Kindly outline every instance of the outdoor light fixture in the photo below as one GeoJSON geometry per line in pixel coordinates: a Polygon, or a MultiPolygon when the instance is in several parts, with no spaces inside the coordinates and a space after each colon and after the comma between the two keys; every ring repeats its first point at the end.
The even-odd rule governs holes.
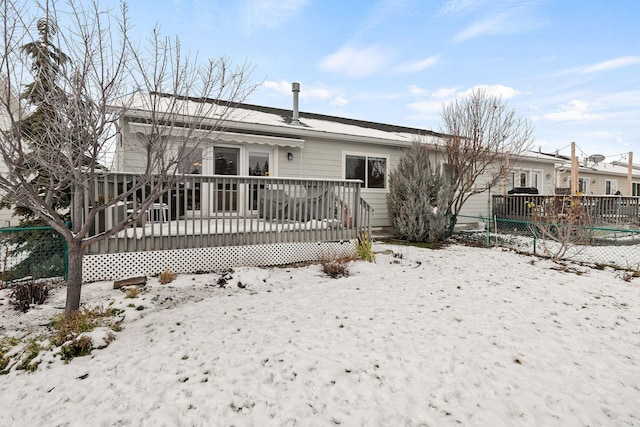
{"type": "Polygon", "coordinates": [[[287,159],[290,161],[294,160],[293,159],[293,154],[292,152],[288,152],[287,155],[287,159]]]}

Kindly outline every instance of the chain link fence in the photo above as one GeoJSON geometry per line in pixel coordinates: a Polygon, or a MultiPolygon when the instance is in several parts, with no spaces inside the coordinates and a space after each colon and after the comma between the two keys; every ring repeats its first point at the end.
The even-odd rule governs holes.
{"type": "Polygon", "coordinates": [[[559,236],[555,238],[543,238],[538,224],[531,221],[497,218],[469,217],[459,216],[459,222],[477,224],[477,227],[459,231],[458,237],[487,246],[497,246],[511,248],[526,253],[553,257],[564,249],[561,259],[590,263],[602,266],[609,266],[636,271],[640,271],[640,230],[632,225],[612,227],[584,227],[577,231],[581,237],[577,243],[568,236],[559,236]]]}
{"type": "Polygon", "coordinates": [[[50,279],[66,279],[68,270],[67,247],[62,236],[50,227],[35,227],[31,228],[0,228],[0,254],[2,258],[2,279],[0,286],[9,286],[27,281],[50,279]]]}

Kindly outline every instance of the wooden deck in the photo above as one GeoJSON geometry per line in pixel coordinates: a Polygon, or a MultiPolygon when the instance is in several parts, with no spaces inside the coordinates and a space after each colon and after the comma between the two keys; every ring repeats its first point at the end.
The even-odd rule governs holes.
{"type": "MultiPolygon", "coordinates": [[[[226,246],[252,245],[294,242],[323,242],[355,239],[361,231],[370,231],[371,208],[360,196],[361,182],[352,180],[292,179],[285,178],[188,175],[148,209],[138,222],[115,235],[91,245],[86,254],[99,254],[226,246]]],[[[145,199],[143,187],[137,195],[102,210],[92,230],[93,234],[105,232],[137,208],[137,199],[145,199]]],[[[135,174],[105,174],[93,197],[84,196],[84,200],[102,200],[116,197],[136,182],[135,174]]],[[[89,213],[92,207],[87,205],[84,212],[89,213]]]]}
{"type": "Polygon", "coordinates": [[[518,220],[531,220],[533,209],[543,209],[548,205],[560,202],[571,203],[572,200],[582,204],[588,217],[589,223],[594,226],[605,225],[624,225],[634,227],[640,227],[640,197],[627,197],[614,195],[608,196],[601,196],[583,195],[573,199],[569,196],[553,195],[530,195],[509,195],[505,196],[499,195],[492,196],[492,213],[494,217],[499,218],[518,220]]]}

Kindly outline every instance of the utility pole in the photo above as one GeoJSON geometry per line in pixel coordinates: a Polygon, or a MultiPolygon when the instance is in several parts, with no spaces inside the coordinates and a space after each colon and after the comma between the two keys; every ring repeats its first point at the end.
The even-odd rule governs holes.
{"type": "Polygon", "coordinates": [[[628,157],[628,166],[627,187],[627,196],[632,196],[633,194],[632,190],[633,160],[633,152],[629,152],[628,157]]]}
{"type": "Polygon", "coordinates": [[[578,164],[578,160],[575,153],[575,142],[571,142],[571,194],[575,196],[578,192],[579,186],[578,179],[579,181],[578,164]]]}

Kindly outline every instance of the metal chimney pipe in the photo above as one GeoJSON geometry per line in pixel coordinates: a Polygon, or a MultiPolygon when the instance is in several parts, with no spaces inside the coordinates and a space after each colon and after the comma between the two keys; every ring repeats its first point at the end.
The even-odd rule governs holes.
{"type": "Polygon", "coordinates": [[[291,124],[294,125],[300,125],[299,118],[299,101],[300,83],[296,82],[292,82],[293,102],[293,112],[291,124]]]}

